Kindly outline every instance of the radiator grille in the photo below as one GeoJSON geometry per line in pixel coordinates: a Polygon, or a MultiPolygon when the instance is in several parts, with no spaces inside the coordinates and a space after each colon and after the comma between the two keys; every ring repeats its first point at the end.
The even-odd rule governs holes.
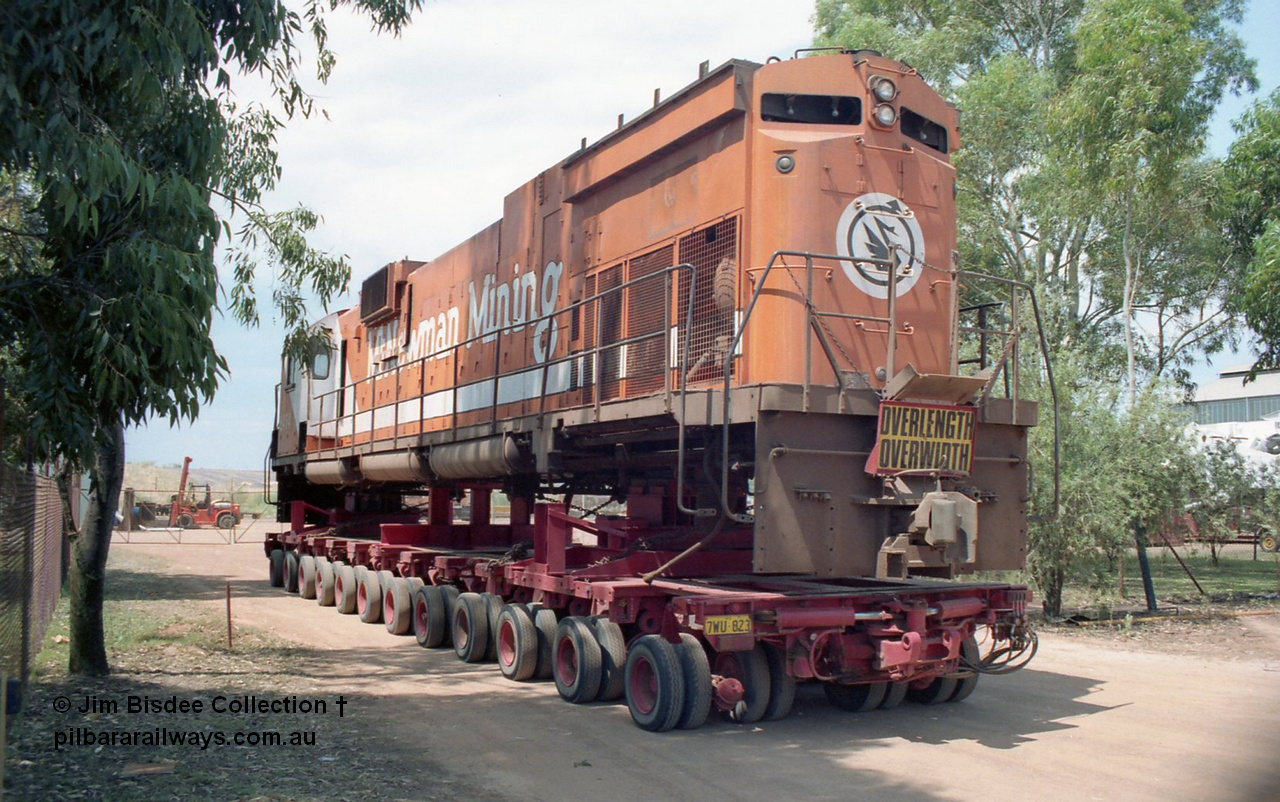
{"type": "MultiPolygon", "coordinates": [[[[689,363],[685,370],[688,382],[723,380],[723,365],[727,350],[733,338],[736,306],[738,251],[738,221],[734,217],[699,230],[679,239],[679,260],[694,265],[696,278],[695,282],[693,324],[691,332],[680,331],[679,347],[684,351],[685,337],[689,336],[689,363]]],[[[682,327],[689,297],[688,277],[682,273],[679,298],[679,322],[682,327]]]]}
{"type": "Polygon", "coordinates": [[[630,261],[628,268],[628,281],[642,280],[626,289],[627,326],[627,339],[645,338],[626,345],[626,396],[632,397],[653,392],[665,386],[664,371],[667,361],[665,330],[668,325],[669,310],[666,301],[668,283],[663,277],[654,275],[673,265],[674,246],[668,245],[630,261]]]}

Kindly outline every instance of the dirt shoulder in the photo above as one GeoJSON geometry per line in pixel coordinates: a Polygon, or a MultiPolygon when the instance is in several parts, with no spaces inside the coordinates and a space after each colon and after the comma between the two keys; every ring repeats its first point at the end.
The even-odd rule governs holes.
{"type": "Polygon", "coordinates": [[[373,704],[368,695],[331,688],[325,679],[330,663],[327,656],[238,621],[233,627],[231,648],[226,644],[225,583],[209,576],[172,574],[162,560],[130,548],[115,547],[111,555],[106,616],[112,675],[101,679],[77,677],[66,674],[66,603],[60,608],[24,699],[23,713],[10,721],[4,798],[15,800],[327,800],[451,800],[488,798],[477,789],[455,782],[440,782],[443,773],[429,760],[407,761],[393,749],[368,749],[381,736],[365,711],[373,704]]]}

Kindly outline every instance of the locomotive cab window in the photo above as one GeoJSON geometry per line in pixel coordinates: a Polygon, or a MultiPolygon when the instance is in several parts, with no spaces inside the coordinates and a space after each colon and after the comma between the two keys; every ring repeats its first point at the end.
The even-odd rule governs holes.
{"type": "Polygon", "coordinates": [[[861,100],[855,97],[830,95],[811,95],[772,93],[764,93],[761,99],[761,120],[768,122],[783,122],[811,124],[856,125],[861,123],[861,100]]]}
{"type": "Polygon", "coordinates": [[[326,347],[322,347],[313,357],[311,362],[310,371],[311,377],[316,380],[321,381],[326,380],[329,376],[331,365],[331,355],[330,350],[326,347]]]}
{"type": "Polygon", "coordinates": [[[903,107],[901,111],[900,123],[903,134],[921,143],[942,153],[948,153],[948,140],[946,128],[939,124],[907,108],[903,107]]]}

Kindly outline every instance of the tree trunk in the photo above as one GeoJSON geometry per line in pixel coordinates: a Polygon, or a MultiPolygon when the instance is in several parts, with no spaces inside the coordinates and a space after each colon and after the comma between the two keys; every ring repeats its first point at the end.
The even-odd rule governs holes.
{"type": "Polygon", "coordinates": [[[70,607],[70,647],[69,670],[71,674],[106,675],[109,671],[104,639],[103,610],[106,566],[114,519],[123,480],[125,453],[123,424],[118,422],[104,433],[96,448],[91,473],[91,490],[81,529],[73,544],[69,587],[70,607]]]}
{"type": "Polygon", "coordinates": [[[1125,271],[1123,306],[1125,342],[1127,358],[1127,371],[1129,403],[1131,407],[1136,403],[1137,388],[1136,373],[1135,338],[1133,328],[1133,301],[1136,291],[1136,279],[1131,251],[1131,209],[1126,209],[1126,215],[1122,246],[1125,271]]]}
{"type": "Polygon", "coordinates": [[[1043,609],[1045,617],[1060,617],[1062,613],[1062,594],[1065,582],[1065,569],[1058,567],[1045,570],[1041,589],[1043,593],[1043,609]]]}

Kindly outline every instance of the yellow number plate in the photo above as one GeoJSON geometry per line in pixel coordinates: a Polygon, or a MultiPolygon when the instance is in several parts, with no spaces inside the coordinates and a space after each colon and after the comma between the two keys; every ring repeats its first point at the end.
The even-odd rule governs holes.
{"type": "Polygon", "coordinates": [[[753,630],[752,621],[748,615],[721,615],[707,617],[704,622],[704,631],[707,636],[714,636],[750,634],[753,630]]]}

